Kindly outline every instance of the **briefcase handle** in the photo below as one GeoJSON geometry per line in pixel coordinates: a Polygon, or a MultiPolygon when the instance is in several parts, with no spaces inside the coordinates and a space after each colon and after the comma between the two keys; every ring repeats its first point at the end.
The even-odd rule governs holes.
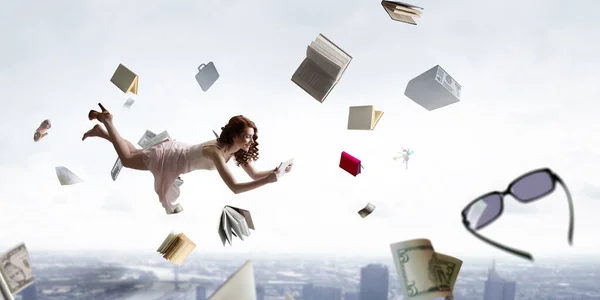
{"type": "Polygon", "coordinates": [[[203,71],[202,70],[206,65],[205,64],[201,64],[198,68],[199,71],[203,71]]]}

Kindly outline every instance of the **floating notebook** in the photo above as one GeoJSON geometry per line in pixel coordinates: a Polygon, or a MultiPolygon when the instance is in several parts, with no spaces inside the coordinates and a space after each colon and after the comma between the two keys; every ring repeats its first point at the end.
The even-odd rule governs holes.
{"type": "Polygon", "coordinates": [[[252,261],[248,260],[225,281],[207,300],[256,300],[256,288],[252,261]]]}
{"type": "Polygon", "coordinates": [[[196,80],[200,86],[205,93],[216,81],[220,76],[213,62],[212,61],[207,64],[201,64],[198,68],[198,72],[195,76],[196,80]]]}
{"type": "Polygon", "coordinates": [[[315,99],[322,103],[335,86],[339,81],[352,59],[352,57],[320,33],[319,35],[307,48],[306,57],[293,75],[291,80],[315,99]]]}
{"type": "Polygon", "coordinates": [[[181,265],[193,250],[195,249],[196,245],[188,238],[182,233],[177,233],[171,232],[163,242],[157,251],[162,254],[165,259],[177,265],[181,265]]]}
{"type": "Polygon", "coordinates": [[[396,1],[385,1],[380,2],[388,14],[393,20],[410,24],[417,25],[413,18],[420,18],[423,8],[405,3],[396,1]]]}
{"type": "Polygon", "coordinates": [[[118,87],[122,91],[125,93],[130,92],[137,95],[138,93],[138,76],[122,64],[119,64],[110,81],[118,87]]]}
{"type": "Polygon", "coordinates": [[[218,231],[221,239],[224,246],[226,241],[231,245],[232,235],[238,237],[242,240],[244,240],[244,236],[248,237],[250,233],[249,229],[255,230],[253,222],[249,211],[229,206],[225,206],[223,209],[219,224],[218,231]]]}
{"type": "Polygon", "coordinates": [[[350,130],[373,130],[381,118],[384,112],[375,110],[374,106],[369,105],[367,106],[353,106],[349,108],[348,126],[347,129],[350,130]]]}
{"type": "Polygon", "coordinates": [[[341,168],[349,173],[354,176],[356,176],[361,173],[361,167],[362,169],[361,161],[346,152],[343,151],[341,155],[340,164],[340,168],[341,168]]]}

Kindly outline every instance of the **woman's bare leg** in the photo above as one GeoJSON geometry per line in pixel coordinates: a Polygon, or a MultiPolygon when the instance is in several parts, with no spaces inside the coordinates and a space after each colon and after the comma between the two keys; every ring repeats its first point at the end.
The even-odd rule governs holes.
{"type": "Polygon", "coordinates": [[[127,141],[120,136],[113,123],[112,119],[112,115],[108,116],[109,117],[104,117],[100,120],[105,126],[109,135],[113,145],[120,158],[123,165],[128,168],[139,170],[148,170],[147,166],[143,160],[143,151],[131,151],[127,141]]]}
{"type": "Polygon", "coordinates": [[[82,140],[93,136],[103,138],[111,142],[113,145],[124,167],[139,170],[149,170],[143,160],[143,154],[141,149],[136,149],[134,145],[120,136],[112,124],[112,121],[103,120],[104,122],[109,123],[112,128],[107,131],[103,129],[100,125],[96,125],[90,130],[84,134],[82,140]],[[116,138],[110,134],[111,129],[116,134],[116,138]]]}
{"type": "MultiPolygon", "coordinates": [[[[99,137],[104,139],[112,143],[112,141],[108,133],[101,125],[98,124],[84,134],[82,140],[83,141],[89,137],[99,137]]],[[[143,151],[141,149],[137,149],[132,143],[126,140],[125,140],[127,143],[129,148],[132,153],[139,151],[143,151]]]]}

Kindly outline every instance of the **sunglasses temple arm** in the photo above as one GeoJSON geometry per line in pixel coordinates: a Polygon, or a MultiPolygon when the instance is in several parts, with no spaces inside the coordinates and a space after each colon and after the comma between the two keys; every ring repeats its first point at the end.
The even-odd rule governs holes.
{"type": "Polygon", "coordinates": [[[568,241],[571,246],[573,244],[574,222],[575,217],[574,216],[574,206],[572,201],[571,194],[568,188],[564,183],[561,178],[556,175],[555,174],[558,183],[562,186],[566,194],[569,205],[570,220],[569,222],[568,241]]]}
{"type": "Polygon", "coordinates": [[[527,252],[522,251],[502,245],[502,244],[498,243],[479,234],[470,228],[465,224],[464,224],[466,229],[472,234],[476,237],[485,242],[498,248],[510,253],[521,257],[522,258],[530,260],[530,261],[534,261],[534,260],[531,254],[527,252]]]}

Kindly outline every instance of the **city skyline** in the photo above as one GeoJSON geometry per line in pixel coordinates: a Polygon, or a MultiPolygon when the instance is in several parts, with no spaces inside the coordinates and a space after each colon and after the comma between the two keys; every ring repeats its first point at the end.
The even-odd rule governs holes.
{"type": "MultiPolygon", "coordinates": [[[[589,38],[600,34],[600,21],[592,15],[599,3],[546,1],[488,3],[463,0],[451,2],[429,1],[417,27],[392,21],[377,1],[306,1],[283,5],[275,1],[223,3],[216,1],[165,3],[157,1],[96,1],[36,3],[37,10],[30,10],[31,1],[16,2],[0,11],[3,47],[0,51],[0,100],[6,112],[0,122],[7,130],[0,146],[0,200],[1,222],[12,229],[0,231],[0,245],[7,247],[24,241],[29,250],[123,250],[153,253],[171,230],[181,231],[198,245],[194,252],[250,255],[254,253],[281,253],[390,256],[390,243],[417,238],[429,238],[438,250],[458,258],[474,256],[502,259],[511,256],[476,239],[464,229],[459,215],[466,204],[486,192],[505,189],[512,180],[534,168],[549,167],[562,177],[572,193],[575,207],[574,246],[567,244],[568,211],[565,193],[559,188],[549,197],[524,205],[507,196],[504,216],[480,233],[506,245],[531,252],[536,259],[553,256],[573,258],[596,253],[600,243],[597,237],[600,185],[599,154],[600,137],[589,133],[598,131],[599,88],[594,86],[600,43],[589,38]],[[100,101],[113,113],[115,124],[121,135],[135,144],[146,130],[168,131],[175,140],[194,145],[209,140],[233,115],[244,114],[257,124],[261,157],[255,164],[259,170],[269,169],[294,156],[294,170],[275,183],[251,192],[234,195],[215,172],[200,171],[182,175],[180,203],[185,209],[180,215],[166,215],[154,191],[151,173],[124,169],[113,183],[109,172],[118,155],[107,141],[91,138],[82,143],[82,134],[94,125],[86,116],[100,101]],[[320,32],[354,57],[341,80],[323,103],[317,102],[289,80],[305,56],[307,46],[320,32]],[[463,88],[461,101],[435,111],[427,111],[403,95],[408,81],[439,63],[463,88]],[[251,211],[256,228],[247,239],[223,247],[216,232],[222,206],[231,205],[251,211]],[[371,105],[385,113],[373,131],[347,131],[348,106],[371,105]],[[121,111],[127,97],[109,81],[120,63],[139,75],[139,95],[129,111],[121,111]],[[194,80],[198,65],[213,61],[222,77],[205,93],[194,80]],[[363,160],[363,173],[354,178],[338,167],[342,150],[363,160]],[[54,166],[66,166],[85,182],[70,186],[59,186],[54,166]],[[32,141],[34,130],[46,118],[53,122],[47,136],[37,143],[32,141]],[[414,149],[408,170],[393,158],[402,147],[414,149]],[[377,208],[364,220],[356,212],[370,202],[377,208]],[[508,14],[520,22],[506,21],[508,14]]],[[[228,165],[240,183],[251,180],[232,162],[228,165]]]]}

